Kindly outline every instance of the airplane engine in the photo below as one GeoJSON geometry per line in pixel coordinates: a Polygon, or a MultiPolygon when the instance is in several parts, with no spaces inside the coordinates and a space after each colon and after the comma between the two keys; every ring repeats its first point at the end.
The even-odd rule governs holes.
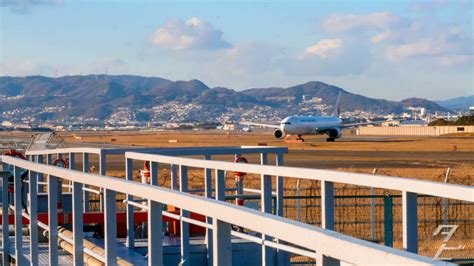
{"type": "Polygon", "coordinates": [[[334,129],[329,130],[327,134],[330,139],[335,139],[341,137],[341,130],[336,128],[332,128],[334,129]]]}
{"type": "Polygon", "coordinates": [[[283,134],[282,130],[278,129],[276,129],[273,134],[275,138],[280,139],[284,137],[284,132],[283,134]]]}

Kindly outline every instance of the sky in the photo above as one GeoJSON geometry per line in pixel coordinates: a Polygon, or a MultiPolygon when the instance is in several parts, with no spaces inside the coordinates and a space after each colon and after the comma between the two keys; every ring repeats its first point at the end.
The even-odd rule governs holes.
{"type": "Polygon", "coordinates": [[[411,97],[421,97],[435,100],[474,95],[474,67],[473,18],[474,0],[405,1],[401,0],[370,1],[159,1],[0,0],[0,76],[18,76],[35,75],[54,76],[96,74],[127,74],[160,77],[173,80],[199,79],[211,87],[220,86],[237,90],[265,87],[287,87],[317,80],[344,88],[351,92],[375,98],[398,100],[411,97]]]}

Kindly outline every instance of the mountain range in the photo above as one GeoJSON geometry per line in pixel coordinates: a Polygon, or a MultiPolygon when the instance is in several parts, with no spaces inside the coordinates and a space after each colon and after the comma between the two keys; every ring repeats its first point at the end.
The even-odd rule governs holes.
{"type": "Polygon", "coordinates": [[[171,102],[186,104],[195,104],[221,112],[227,108],[236,107],[248,108],[260,106],[291,111],[305,100],[318,99],[320,104],[333,105],[339,92],[342,92],[342,111],[362,110],[378,113],[400,113],[410,106],[424,107],[429,111],[436,111],[447,112],[451,107],[443,107],[436,103],[427,99],[413,98],[403,100],[398,102],[381,99],[376,99],[353,93],[341,88],[318,81],[313,81],[303,84],[286,88],[281,87],[261,88],[255,88],[239,91],[221,87],[211,88],[199,80],[179,81],[173,81],[157,77],[147,77],[128,75],[79,75],[54,78],[41,76],[13,77],[6,76],[0,77],[0,111],[4,112],[26,107],[33,107],[44,108],[58,106],[67,106],[57,111],[52,113],[49,118],[55,118],[67,116],[95,117],[101,119],[108,118],[118,107],[132,107],[132,109],[143,109],[155,107],[171,102]]]}
{"type": "Polygon", "coordinates": [[[459,110],[466,111],[470,109],[468,108],[474,106],[474,95],[470,95],[472,96],[459,97],[445,100],[437,101],[435,102],[439,105],[448,109],[455,110],[459,110]]]}

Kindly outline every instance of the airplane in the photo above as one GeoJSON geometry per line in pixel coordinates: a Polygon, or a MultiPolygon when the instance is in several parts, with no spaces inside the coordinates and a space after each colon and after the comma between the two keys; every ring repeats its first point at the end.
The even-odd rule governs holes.
{"type": "Polygon", "coordinates": [[[250,125],[269,128],[274,128],[273,136],[278,139],[280,139],[294,135],[298,136],[298,140],[303,140],[302,135],[322,135],[326,134],[329,138],[325,139],[329,142],[333,142],[342,136],[342,129],[345,128],[371,124],[382,123],[380,122],[369,122],[363,123],[343,124],[341,119],[339,117],[341,92],[339,92],[332,116],[290,116],[283,119],[279,125],[264,124],[248,122],[242,122],[242,124],[250,125]]]}

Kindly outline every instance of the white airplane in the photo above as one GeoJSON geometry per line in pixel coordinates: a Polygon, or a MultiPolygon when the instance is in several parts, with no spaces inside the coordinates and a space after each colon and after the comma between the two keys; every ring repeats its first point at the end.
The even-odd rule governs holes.
{"type": "Polygon", "coordinates": [[[370,124],[381,123],[379,122],[373,122],[349,124],[343,124],[341,119],[339,118],[341,93],[339,93],[336,102],[332,116],[290,116],[283,119],[279,125],[264,124],[248,122],[242,122],[242,124],[271,128],[274,128],[273,136],[278,139],[295,135],[301,140],[303,135],[321,135],[325,134],[328,135],[327,142],[333,142],[337,138],[342,137],[342,129],[344,128],[370,124]]]}

